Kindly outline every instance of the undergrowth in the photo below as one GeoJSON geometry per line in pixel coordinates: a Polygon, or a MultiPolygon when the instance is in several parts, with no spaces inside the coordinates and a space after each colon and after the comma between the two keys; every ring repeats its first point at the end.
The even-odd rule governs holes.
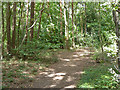
{"type": "Polygon", "coordinates": [[[114,75],[109,72],[108,69],[109,68],[110,68],[113,66],[109,64],[110,65],[106,64],[101,64],[98,66],[92,67],[88,69],[86,69],[84,70],[84,74],[82,75],[81,80],[80,80],[78,85],[76,86],[79,88],[106,88],[110,89],[114,88],[115,89],[119,88],[119,85],[117,81],[116,80],[115,81],[113,77],[114,75]]]}
{"type": "Polygon", "coordinates": [[[13,59],[7,60],[3,60],[2,63],[2,69],[3,77],[2,88],[19,88],[24,87],[21,85],[24,85],[26,83],[31,82],[33,81],[35,77],[40,71],[46,69],[44,68],[49,66],[49,65],[58,61],[58,59],[55,55],[54,53],[58,52],[57,51],[53,51],[49,50],[50,51],[41,50],[41,52],[39,52],[40,54],[38,58],[40,59],[36,60],[38,59],[34,59],[34,57],[30,60],[16,59],[16,57],[11,58],[13,59]]]}

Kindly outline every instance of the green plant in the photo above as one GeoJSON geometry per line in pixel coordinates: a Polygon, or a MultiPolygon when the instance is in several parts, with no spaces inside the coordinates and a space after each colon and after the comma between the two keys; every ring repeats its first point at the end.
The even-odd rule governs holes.
{"type": "Polygon", "coordinates": [[[102,62],[110,62],[115,58],[113,57],[108,55],[109,52],[105,51],[103,52],[95,52],[93,56],[92,57],[93,60],[97,60],[95,61],[99,63],[102,62]]]}
{"type": "Polygon", "coordinates": [[[119,86],[118,82],[113,79],[114,77],[114,75],[109,72],[108,69],[109,68],[113,66],[109,64],[110,65],[106,64],[100,64],[102,65],[91,67],[93,68],[86,69],[84,70],[84,74],[83,74],[79,83],[77,86],[79,88],[110,88],[108,89],[114,88],[118,88],[118,84],[119,86]]]}

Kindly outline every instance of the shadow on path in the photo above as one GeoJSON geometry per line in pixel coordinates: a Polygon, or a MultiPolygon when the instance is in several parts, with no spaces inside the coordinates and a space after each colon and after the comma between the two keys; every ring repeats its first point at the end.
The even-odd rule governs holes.
{"type": "Polygon", "coordinates": [[[45,71],[41,72],[37,78],[37,80],[36,80],[31,84],[33,85],[29,85],[33,88],[75,88],[77,84],[80,79],[81,74],[85,73],[83,71],[83,70],[88,67],[95,65],[95,61],[90,59],[91,54],[90,50],[86,49],[80,49],[73,52],[69,51],[60,52],[60,54],[58,54],[58,59],[59,57],[60,61],[56,63],[51,65],[50,67],[45,69],[45,71]]]}

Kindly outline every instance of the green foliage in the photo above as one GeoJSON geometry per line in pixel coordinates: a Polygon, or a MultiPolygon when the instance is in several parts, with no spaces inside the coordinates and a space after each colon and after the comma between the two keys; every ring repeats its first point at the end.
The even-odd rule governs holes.
{"type": "Polygon", "coordinates": [[[114,77],[114,75],[109,72],[108,69],[109,68],[113,65],[104,64],[102,64],[98,66],[95,66],[91,68],[85,70],[83,75],[82,76],[82,77],[77,87],[80,88],[105,88],[112,89],[115,88],[113,89],[117,88],[115,89],[120,88],[118,86],[118,82],[113,79],[114,77]]]}
{"type": "Polygon", "coordinates": [[[97,60],[95,61],[99,63],[102,62],[102,63],[105,62],[111,62],[115,60],[115,57],[109,54],[112,52],[104,51],[105,52],[98,51],[97,53],[96,51],[92,57],[93,60],[97,60]]]}
{"type": "Polygon", "coordinates": [[[24,45],[19,49],[20,48],[16,49],[17,54],[15,55],[19,58],[22,58],[24,60],[28,59],[29,60],[41,60],[46,58],[47,55],[48,57],[47,53],[51,54],[49,55],[50,57],[48,59],[50,58],[50,60],[52,56],[52,52],[47,52],[49,48],[50,49],[54,49],[59,48],[61,44],[55,44],[51,43],[47,42],[49,43],[44,43],[37,40],[35,41],[31,41],[27,42],[27,45],[24,45]],[[20,52],[17,52],[18,51],[20,52]]]}

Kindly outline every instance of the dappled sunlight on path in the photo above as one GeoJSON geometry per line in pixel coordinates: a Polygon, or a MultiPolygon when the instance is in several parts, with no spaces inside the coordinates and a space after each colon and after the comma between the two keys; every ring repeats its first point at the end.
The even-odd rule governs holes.
{"type": "Polygon", "coordinates": [[[58,57],[60,60],[60,61],[54,64],[53,64],[49,67],[45,69],[45,71],[40,72],[39,75],[35,81],[31,84],[30,83],[30,87],[37,88],[75,88],[77,83],[80,78],[81,74],[82,74],[85,72],[83,71],[86,67],[95,65],[95,62],[94,61],[90,59],[91,54],[90,50],[86,49],[81,49],[74,51],[75,52],[69,51],[60,52],[60,54],[58,56],[58,57]]]}

